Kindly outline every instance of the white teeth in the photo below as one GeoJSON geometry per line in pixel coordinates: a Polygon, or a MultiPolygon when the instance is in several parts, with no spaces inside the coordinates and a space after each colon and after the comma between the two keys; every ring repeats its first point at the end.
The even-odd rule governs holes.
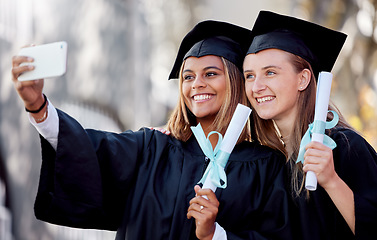
{"type": "Polygon", "coordinates": [[[195,101],[198,101],[205,100],[210,98],[210,95],[196,95],[193,97],[195,101]]]}
{"type": "Polygon", "coordinates": [[[259,98],[256,99],[258,103],[262,103],[266,101],[268,101],[274,99],[274,97],[269,97],[271,96],[267,97],[259,98]]]}

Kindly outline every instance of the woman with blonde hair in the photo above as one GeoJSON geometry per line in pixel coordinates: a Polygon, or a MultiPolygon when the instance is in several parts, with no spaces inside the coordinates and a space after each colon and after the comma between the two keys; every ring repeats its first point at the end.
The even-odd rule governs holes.
{"type": "Polygon", "coordinates": [[[339,118],[337,125],[326,132],[337,145],[335,149],[316,141],[306,144],[304,158],[300,159],[299,153],[301,140],[314,119],[316,99],[316,78],[320,71],[331,71],[346,38],[346,35],[307,21],[266,11],[261,11],[252,30],[255,35],[243,63],[247,96],[254,110],[252,129],[253,135],[262,144],[278,150],[286,156],[290,176],[292,195],[297,212],[291,212],[292,224],[296,226],[297,239],[376,239],[377,213],[377,155],[374,149],[357,133],[348,125],[338,110],[331,103],[328,108],[334,112],[327,115],[328,121],[339,118]],[[315,172],[319,185],[316,191],[309,192],[304,187],[305,174],[309,171],[315,172]]]}

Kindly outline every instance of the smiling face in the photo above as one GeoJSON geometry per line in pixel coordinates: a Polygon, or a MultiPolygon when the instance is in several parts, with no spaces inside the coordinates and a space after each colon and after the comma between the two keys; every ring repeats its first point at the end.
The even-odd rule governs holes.
{"type": "Polygon", "coordinates": [[[226,95],[226,89],[227,83],[223,63],[219,57],[211,55],[207,55],[199,58],[193,57],[186,58],[182,72],[183,83],[182,81],[182,92],[185,104],[196,117],[198,123],[201,122],[211,124],[223,103],[226,95]]]}
{"type": "Polygon", "coordinates": [[[303,72],[297,73],[294,68],[291,62],[289,53],[276,49],[267,49],[254,54],[250,54],[245,57],[244,64],[244,70],[246,93],[249,100],[255,110],[262,119],[272,119],[276,121],[294,121],[297,115],[298,104],[297,104],[300,91],[304,90],[308,83],[302,78],[303,72]]]}

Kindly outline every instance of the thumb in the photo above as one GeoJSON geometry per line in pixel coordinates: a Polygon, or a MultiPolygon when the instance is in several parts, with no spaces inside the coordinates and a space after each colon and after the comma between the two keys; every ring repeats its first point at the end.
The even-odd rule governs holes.
{"type": "Polygon", "coordinates": [[[195,185],[194,190],[196,194],[196,196],[201,189],[202,189],[199,185],[195,185]]]}

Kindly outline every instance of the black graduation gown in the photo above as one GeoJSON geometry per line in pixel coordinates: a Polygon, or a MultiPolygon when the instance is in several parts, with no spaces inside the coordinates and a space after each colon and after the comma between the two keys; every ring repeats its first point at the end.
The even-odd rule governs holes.
{"type": "MultiPolygon", "coordinates": [[[[56,224],[74,227],[117,230],[117,239],[196,239],[194,219],[187,220],[187,211],[190,200],[195,196],[194,187],[200,179],[205,169],[205,158],[194,136],[185,143],[159,132],[145,128],[135,132],[129,131],[118,134],[82,128],[77,122],[58,109],[59,121],[59,129],[58,144],[56,152],[46,140],[42,138],[42,163],[39,187],[35,204],[35,214],[38,219],[56,224]]],[[[284,187],[284,157],[263,146],[248,142],[244,142],[237,145],[231,155],[226,168],[228,183],[227,189],[218,188],[216,194],[220,202],[219,212],[216,220],[227,232],[228,239],[291,239],[288,218],[288,194],[284,187]]]]}
{"type": "Polygon", "coordinates": [[[333,156],[335,169],[340,178],[350,187],[354,194],[355,208],[355,236],[351,231],[346,222],[324,189],[319,184],[316,191],[311,191],[309,201],[303,196],[294,200],[299,208],[298,217],[296,215],[296,232],[300,230],[300,224],[302,231],[302,236],[297,239],[343,240],[354,239],[373,240],[377,239],[377,155],[375,151],[362,137],[352,130],[342,128],[332,129],[330,136],[338,145],[333,151],[333,156]]]}

